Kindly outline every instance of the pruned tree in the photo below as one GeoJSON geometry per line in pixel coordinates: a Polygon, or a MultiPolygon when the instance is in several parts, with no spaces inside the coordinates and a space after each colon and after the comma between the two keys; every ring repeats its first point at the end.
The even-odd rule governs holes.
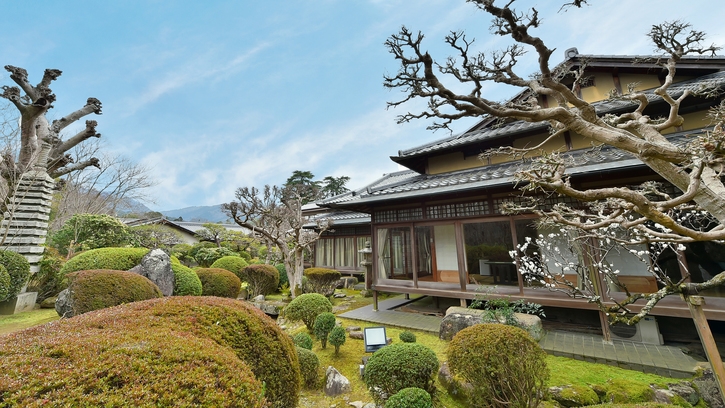
{"type": "MultiPolygon", "coordinates": [[[[509,37],[514,42],[505,49],[488,53],[474,51],[474,41],[461,32],[452,32],[444,39],[456,55],[439,63],[424,49],[422,33],[416,33],[404,27],[385,42],[386,47],[401,64],[398,73],[384,77],[384,86],[403,91],[403,99],[387,103],[389,108],[400,107],[417,98],[427,100],[427,109],[398,116],[399,124],[418,119],[433,119],[429,129],[449,129],[449,125],[461,118],[478,117],[501,121],[517,120],[549,123],[549,137],[539,145],[523,149],[504,147],[485,152],[482,157],[507,154],[519,159],[536,154],[528,169],[517,173],[516,182],[525,192],[574,197],[581,206],[559,204],[547,211],[533,197],[528,205],[509,205],[507,210],[533,212],[560,229],[566,248],[558,246],[545,236],[515,252],[524,273],[544,286],[595,302],[612,322],[621,321],[632,324],[643,318],[663,297],[679,294],[693,307],[694,296],[706,289],[725,284],[725,271],[703,282],[690,282],[687,273],[678,278],[668,277],[656,263],[643,258],[682,251],[681,245],[706,241],[722,243],[725,238],[725,186],[723,182],[723,165],[725,158],[724,103],[718,103],[723,90],[722,82],[697,90],[672,90],[678,64],[686,55],[714,55],[721,47],[705,43],[705,34],[678,20],[653,26],[647,34],[662,56],[648,61],[662,67],[665,75],[661,85],[648,95],[631,86],[623,93],[612,91],[610,98],[626,102],[632,108],[623,113],[599,116],[593,104],[578,96],[576,88],[586,81],[586,60],[576,64],[564,63],[552,67],[550,60],[554,51],[532,32],[541,24],[538,11],[519,12],[512,7],[512,0],[499,7],[494,0],[468,0],[494,18],[490,29],[494,35],[509,37]],[[665,183],[649,183],[633,188],[624,187],[581,189],[572,185],[566,172],[568,163],[566,155],[542,152],[544,144],[561,136],[566,132],[574,132],[587,138],[595,145],[609,145],[633,155],[664,179],[665,183]],[[617,278],[616,269],[606,267],[606,252],[615,250],[633,251],[649,265],[660,289],[652,293],[635,293],[626,289],[617,278]],[[680,112],[683,101],[695,96],[710,98],[712,127],[692,136],[686,145],[677,145],[662,133],[682,126],[684,119],[680,112]],[[484,95],[485,85],[492,82],[522,88],[518,97],[506,102],[495,102],[484,95]],[[538,56],[538,74],[525,77],[517,72],[517,62],[530,49],[538,56]],[[664,118],[649,117],[644,111],[653,101],[664,102],[669,110],[664,118]],[[557,260],[554,253],[540,250],[546,247],[576,252],[557,260]],[[578,282],[567,282],[562,278],[575,269],[580,277],[578,282]],[[609,287],[619,287],[625,298],[610,295],[609,287]],[[555,103],[542,107],[538,101],[543,96],[555,103]],[[455,92],[462,86],[468,88],[463,92],[455,92]],[[641,309],[632,308],[637,301],[641,309]]],[[[575,1],[564,6],[581,7],[584,2],[575,1]]]]}
{"type": "Polygon", "coordinates": [[[200,239],[211,242],[215,243],[220,249],[222,242],[226,241],[232,238],[231,231],[227,230],[225,227],[220,224],[216,223],[205,223],[201,226],[204,227],[195,233],[200,239]]]}
{"type": "Polygon", "coordinates": [[[245,187],[237,189],[235,195],[236,201],[221,205],[223,211],[239,225],[249,229],[262,240],[272,245],[278,249],[286,269],[293,297],[300,293],[304,268],[303,264],[305,251],[330,227],[330,223],[320,222],[317,229],[313,230],[304,227],[308,220],[302,214],[302,208],[307,192],[299,186],[293,187],[280,187],[266,185],[263,190],[245,187]]]}
{"type": "Polygon", "coordinates": [[[87,120],[83,129],[66,140],[61,139],[61,132],[70,125],[90,114],[101,114],[101,102],[95,98],[89,98],[83,107],[49,124],[46,114],[57,98],[50,88],[51,83],[63,73],[56,69],[46,69],[42,80],[35,86],[29,82],[27,70],[6,64],[5,69],[11,73],[10,77],[18,86],[3,86],[0,96],[10,101],[17,109],[20,114],[20,140],[17,155],[7,151],[3,156],[0,165],[0,173],[6,180],[35,166],[41,166],[53,179],[90,166],[99,167],[98,159],[92,157],[80,162],[74,162],[69,153],[71,149],[88,139],[93,137],[98,138],[102,135],[96,131],[97,121],[87,120]]]}
{"type": "MultiPolygon", "coordinates": [[[[534,202],[527,208],[510,208],[514,210],[532,210],[544,218],[585,231],[584,237],[601,237],[596,233],[604,227],[617,226],[631,232],[629,240],[620,243],[638,245],[654,242],[683,243],[725,239],[725,188],[722,177],[725,135],[722,130],[725,105],[716,105],[711,111],[714,127],[692,138],[687,146],[676,145],[665,137],[662,132],[680,126],[684,120],[678,111],[683,100],[697,93],[687,89],[674,96],[669,91],[675,76],[677,63],[686,55],[713,55],[720,47],[705,44],[705,35],[678,21],[653,26],[649,34],[656,47],[667,55],[657,61],[666,72],[664,83],[653,91],[655,95],[669,105],[669,116],[661,119],[650,118],[643,112],[650,102],[647,96],[631,87],[626,94],[612,93],[611,97],[631,102],[631,111],[617,115],[598,116],[592,104],[579,97],[573,88],[562,83],[564,78],[573,77],[574,86],[584,79],[584,65],[572,70],[567,64],[550,67],[551,49],[529,32],[540,25],[539,12],[520,13],[511,8],[511,2],[500,8],[491,0],[471,0],[477,7],[493,16],[492,30],[494,34],[511,37],[515,43],[504,50],[488,54],[471,52],[473,42],[461,32],[453,32],[444,39],[460,56],[439,64],[423,49],[421,33],[415,34],[405,27],[386,41],[386,46],[402,65],[397,75],[385,77],[385,87],[403,90],[405,98],[389,103],[388,107],[398,107],[415,98],[428,99],[428,110],[416,113],[406,113],[397,117],[400,123],[422,118],[443,119],[432,123],[431,129],[447,128],[455,120],[466,117],[487,117],[551,123],[549,141],[569,130],[575,132],[598,144],[610,145],[634,155],[682,193],[673,195],[652,182],[638,188],[578,189],[572,186],[566,173],[567,163],[560,154],[544,154],[532,160],[530,168],[517,174],[517,180],[527,192],[542,191],[569,196],[586,203],[597,203],[592,211],[560,205],[552,211],[540,210],[534,202]],[[483,89],[485,82],[503,83],[526,89],[528,96],[505,102],[497,102],[484,98],[483,89]],[[515,73],[516,63],[526,50],[532,47],[539,57],[539,74],[526,78],[515,73]],[[468,93],[457,93],[443,83],[450,78],[472,87],[468,93]],[[556,106],[540,107],[534,98],[543,94],[557,102],[556,106]],[[706,223],[684,215],[693,211],[706,211],[706,223]]],[[[665,290],[673,293],[694,294],[704,289],[701,284],[675,282],[665,290]]],[[[509,154],[518,158],[541,148],[543,144],[525,149],[502,147],[483,154],[509,154]]],[[[718,96],[723,85],[699,91],[700,95],[718,96]]],[[[719,285],[725,282],[725,274],[721,274],[705,285],[719,285]]]]}

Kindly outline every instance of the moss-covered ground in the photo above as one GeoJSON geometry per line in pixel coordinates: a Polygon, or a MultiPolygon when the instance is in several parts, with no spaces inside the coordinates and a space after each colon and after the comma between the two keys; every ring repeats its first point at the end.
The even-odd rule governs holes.
{"type": "MultiPolygon", "coordinates": [[[[340,347],[339,355],[335,356],[334,347],[329,345],[323,350],[319,341],[315,340],[313,350],[320,359],[320,379],[323,379],[325,369],[332,365],[351,381],[352,392],[343,397],[330,398],[324,394],[322,380],[316,388],[303,390],[299,407],[339,406],[347,406],[348,402],[360,400],[367,402],[372,400],[360,377],[359,368],[362,358],[370,355],[365,353],[363,341],[348,338],[345,344],[340,347]]],[[[665,384],[679,380],[623,369],[606,365],[596,364],[560,357],[548,356],[547,362],[551,372],[550,385],[581,384],[579,385],[604,384],[611,379],[625,379],[637,384],[665,384]]],[[[12,316],[0,316],[0,335],[56,320],[58,316],[53,309],[38,309],[12,316]]],[[[447,342],[439,340],[436,333],[408,330],[415,334],[418,342],[431,348],[442,362],[447,360],[446,353],[447,342]]],[[[348,299],[333,299],[333,304],[337,313],[371,304],[372,298],[359,297],[359,292],[351,290],[343,290],[348,299]]],[[[438,385],[437,406],[457,408],[465,406],[456,401],[438,385]]],[[[338,317],[344,327],[356,326],[363,327],[378,325],[338,317]]],[[[399,342],[399,335],[404,329],[393,327],[386,327],[387,335],[395,342],[399,342]]],[[[288,332],[293,335],[306,330],[305,325],[301,324],[288,324],[288,332]]],[[[267,297],[283,301],[282,295],[267,297]]]]}

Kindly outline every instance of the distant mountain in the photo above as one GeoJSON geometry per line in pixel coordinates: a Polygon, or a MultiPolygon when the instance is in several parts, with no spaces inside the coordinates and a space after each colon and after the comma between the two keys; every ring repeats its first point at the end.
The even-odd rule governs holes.
{"type": "Polygon", "coordinates": [[[211,206],[195,206],[172,210],[160,211],[167,219],[175,219],[182,217],[183,221],[210,222],[218,223],[219,222],[225,223],[228,221],[228,217],[221,211],[221,205],[215,205],[211,206]]]}
{"type": "Polygon", "coordinates": [[[116,209],[116,213],[120,216],[126,216],[129,214],[143,214],[148,213],[153,211],[140,201],[131,198],[127,198],[117,205],[116,209]]]}

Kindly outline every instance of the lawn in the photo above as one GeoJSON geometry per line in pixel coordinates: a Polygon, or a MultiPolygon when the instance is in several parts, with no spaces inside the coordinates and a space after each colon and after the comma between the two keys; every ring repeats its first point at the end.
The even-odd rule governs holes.
{"type": "Polygon", "coordinates": [[[12,315],[6,315],[0,316],[0,336],[27,328],[46,323],[59,319],[59,317],[55,309],[37,309],[30,311],[12,315]]]}

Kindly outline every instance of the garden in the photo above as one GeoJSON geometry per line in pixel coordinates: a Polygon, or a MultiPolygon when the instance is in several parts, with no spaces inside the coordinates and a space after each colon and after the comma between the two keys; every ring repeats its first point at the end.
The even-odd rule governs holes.
{"type": "MultiPolygon", "coordinates": [[[[37,291],[42,302],[56,307],[0,317],[0,406],[227,406],[260,407],[383,406],[389,408],[508,406],[517,407],[554,406],[590,406],[604,403],[614,406],[665,406],[664,402],[653,402],[680,380],[547,355],[535,341],[515,324],[478,324],[462,330],[449,341],[440,340],[437,333],[386,326],[388,345],[367,354],[361,332],[374,324],[342,318],[338,314],[371,304],[373,298],[351,278],[342,279],[339,271],[311,267],[304,271],[302,293],[292,297],[283,265],[270,265],[261,245],[242,239],[236,245],[176,244],[162,250],[135,246],[126,240],[134,236],[120,227],[118,234],[106,224],[104,235],[121,241],[88,238],[75,248],[64,247],[57,236],[41,262],[41,271],[30,277],[27,261],[11,252],[0,252],[0,279],[6,298],[16,293],[30,278],[29,289],[37,291]],[[276,305],[282,315],[276,321],[259,309],[267,301],[276,305]],[[367,361],[361,374],[363,357],[367,361]]],[[[678,406],[705,406],[703,401],[673,394],[665,401],[678,406]]]]}

